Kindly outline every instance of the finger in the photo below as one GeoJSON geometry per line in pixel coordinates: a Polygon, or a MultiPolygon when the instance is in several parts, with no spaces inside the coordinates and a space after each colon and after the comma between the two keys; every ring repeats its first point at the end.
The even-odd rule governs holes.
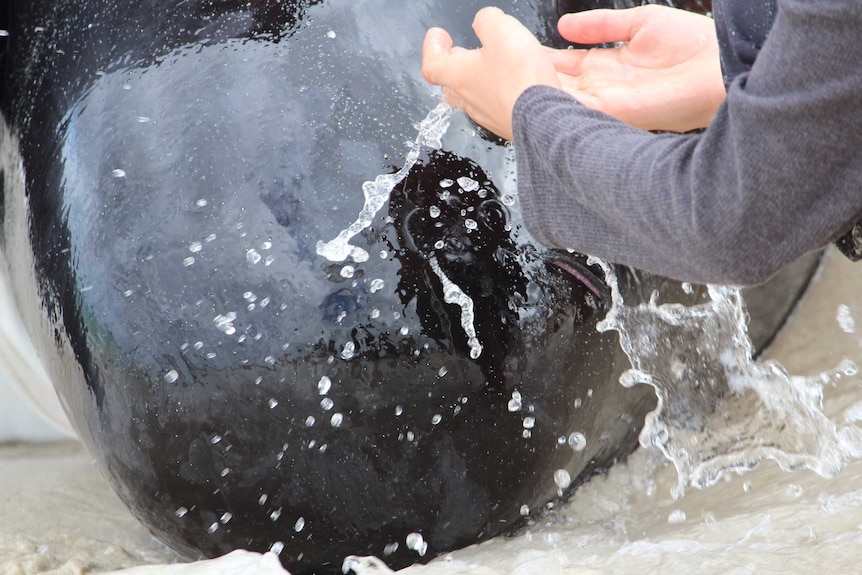
{"type": "Polygon", "coordinates": [[[534,44],[539,47],[539,42],[531,32],[519,21],[514,17],[503,12],[499,7],[487,7],[478,11],[473,22],[473,29],[483,46],[491,44],[496,45],[505,45],[509,46],[516,45],[534,44]]]}
{"type": "Polygon", "coordinates": [[[505,14],[500,8],[494,7],[485,7],[478,11],[475,16],[472,25],[474,31],[476,35],[481,41],[483,37],[488,37],[489,33],[492,33],[499,28],[500,21],[505,18],[505,14]]]}
{"type": "Polygon", "coordinates": [[[614,42],[627,42],[631,40],[646,20],[647,11],[642,8],[651,8],[649,5],[635,8],[618,10],[610,9],[600,9],[590,10],[563,15],[558,22],[558,29],[562,37],[570,42],[581,44],[596,44],[614,42]]]}
{"type": "Polygon", "coordinates": [[[429,83],[437,85],[446,85],[450,80],[452,67],[447,64],[453,45],[452,39],[448,32],[440,28],[435,27],[428,30],[425,36],[423,44],[422,71],[424,77],[429,83]]]}
{"type": "Polygon", "coordinates": [[[580,50],[556,49],[545,47],[544,51],[557,72],[575,76],[579,74],[581,69],[581,64],[588,52],[587,50],[580,50]]]}

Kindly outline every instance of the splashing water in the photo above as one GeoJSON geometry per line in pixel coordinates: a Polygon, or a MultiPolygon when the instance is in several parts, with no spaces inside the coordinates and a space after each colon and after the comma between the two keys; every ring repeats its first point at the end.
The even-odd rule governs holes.
{"type": "Polygon", "coordinates": [[[367,251],[357,246],[352,245],[348,242],[360,232],[370,226],[377,213],[389,199],[391,191],[404,179],[418,160],[422,147],[436,149],[440,147],[442,137],[448,128],[453,110],[448,104],[441,102],[426,117],[419,125],[418,135],[409,150],[402,168],[393,174],[380,174],[372,181],[365,181],[362,187],[365,200],[364,206],[356,220],[347,228],[343,230],[333,239],[328,242],[319,241],[316,246],[317,254],[331,261],[340,262],[350,257],[355,262],[368,261],[369,255],[367,251]]]}
{"type": "Polygon", "coordinates": [[[456,304],[461,308],[461,325],[468,339],[468,344],[470,348],[470,357],[477,360],[481,354],[483,347],[478,339],[473,321],[474,319],[474,301],[447,277],[441,268],[435,256],[430,256],[429,262],[432,269],[441,281],[443,285],[444,299],[445,303],[456,304]]]}
{"type": "Polygon", "coordinates": [[[657,447],[675,466],[679,480],[672,493],[675,498],[681,497],[688,486],[701,488],[714,484],[725,472],[749,470],[765,459],[774,460],[784,471],[805,467],[828,479],[834,477],[853,458],[862,457],[862,430],[853,425],[836,425],[823,412],[823,386],[856,374],[856,366],[847,361],[837,368],[814,377],[791,376],[775,361],[758,362],[753,359],[753,346],[747,334],[747,317],[739,288],[708,286],[709,302],[689,307],[677,304],[658,304],[655,292],[649,302],[632,307],[624,306],[612,267],[601,261],[589,260],[602,266],[612,291],[612,307],[606,318],[596,326],[599,331],[617,330],[621,345],[633,366],[619,380],[626,387],[640,382],[654,387],[658,401],[657,408],[646,417],[639,443],[645,447],[657,447]]]}

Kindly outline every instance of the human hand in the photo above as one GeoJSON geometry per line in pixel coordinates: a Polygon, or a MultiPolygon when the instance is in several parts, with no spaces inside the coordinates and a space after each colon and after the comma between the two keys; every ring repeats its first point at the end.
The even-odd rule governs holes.
{"type": "Polygon", "coordinates": [[[561,35],[570,42],[588,44],[625,42],[623,46],[585,50],[547,50],[557,70],[562,88],[582,103],[638,128],[682,132],[707,126],[726,96],[720,65],[718,44],[713,19],[690,12],[657,5],[646,5],[626,10],[592,10],[564,15],[557,24],[561,35]]]}
{"type": "Polygon", "coordinates": [[[560,82],[552,61],[552,52],[542,46],[529,30],[514,18],[495,8],[484,8],[477,13],[473,23],[473,28],[482,45],[479,49],[470,50],[454,46],[450,34],[439,28],[432,28],[427,32],[423,47],[422,71],[427,82],[444,87],[444,96],[451,105],[461,109],[475,121],[495,134],[508,140],[512,140],[512,112],[517,98],[530,86],[542,84],[560,88],[560,82]]]}

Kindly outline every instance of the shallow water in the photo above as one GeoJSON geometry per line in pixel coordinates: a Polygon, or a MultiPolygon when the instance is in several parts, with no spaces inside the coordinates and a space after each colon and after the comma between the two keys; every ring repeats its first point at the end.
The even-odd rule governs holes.
{"type": "MultiPolygon", "coordinates": [[[[555,575],[660,573],[666,575],[697,573],[807,573],[827,566],[830,572],[847,573],[857,571],[857,551],[862,545],[862,462],[853,459],[834,479],[826,479],[808,470],[784,471],[770,460],[747,472],[729,474],[707,489],[688,489],[680,500],[671,496],[679,481],[676,469],[654,448],[638,450],[628,461],[579,489],[567,504],[515,537],[499,538],[402,571],[406,574],[530,574],[555,575]]],[[[173,555],[151,539],[122,508],[77,448],[67,446],[10,456],[8,448],[0,454],[0,489],[18,495],[0,507],[0,573],[37,572],[93,566],[95,571],[173,561],[173,555]]],[[[862,270],[831,252],[796,313],[769,350],[768,356],[780,360],[791,373],[815,375],[839,365],[845,359],[862,362],[862,341],[847,319],[862,317],[862,296],[855,287],[862,283],[862,270]]],[[[838,425],[860,417],[854,405],[862,399],[862,384],[849,376],[824,388],[824,412],[838,425]]],[[[220,562],[195,565],[200,573],[218,573],[220,562]]],[[[358,572],[379,573],[387,570],[357,563],[358,572]]],[[[261,572],[271,572],[272,565],[256,562],[261,572]]],[[[166,573],[174,568],[158,567],[154,573],[166,573]]]]}

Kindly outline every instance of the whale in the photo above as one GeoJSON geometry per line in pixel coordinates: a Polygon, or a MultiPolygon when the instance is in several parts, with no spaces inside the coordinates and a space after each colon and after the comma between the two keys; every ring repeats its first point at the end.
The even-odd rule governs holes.
{"type": "MultiPolygon", "coordinates": [[[[188,559],[214,557],[236,549],[274,552],[292,573],[337,573],[348,555],[376,555],[396,569],[518,529],[546,513],[581,484],[630,453],[655,397],[646,386],[626,389],[617,382],[629,365],[614,335],[595,329],[611,304],[607,278],[585,255],[542,247],[523,227],[512,146],[439,105],[441,95],[421,80],[421,38],[428,27],[441,24],[462,42],[476,44],[469,26],[482,1],[417,0],[408,7],[390,0],[218,0],[87,1],[5,0],[0,11],[0,259],[19,313],[71,426],[124,504],[156,537],[188,559]]],[[[647,301],[656,289],[664,301],[702,302],[705,290],[618,266],[616,274],[626,302],[647,301]]],[[[511,2],[501,2],[548,45],[565,46],[554,29],[559,11],[595,7],[596,2],[511,2]]]]}

